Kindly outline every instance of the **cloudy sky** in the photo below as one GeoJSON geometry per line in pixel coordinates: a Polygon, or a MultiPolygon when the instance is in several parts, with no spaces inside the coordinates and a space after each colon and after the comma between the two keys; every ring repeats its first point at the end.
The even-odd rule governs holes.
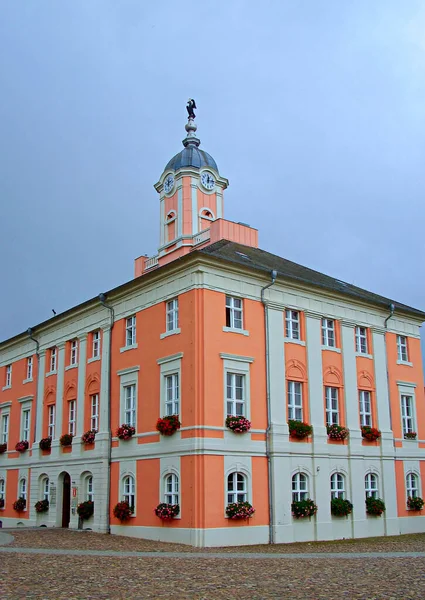
{"type": "Polygon", "coordinates": [[[168,160],[183,147],[186,98],[196,98],[198,133],[203,147],[216,159],[221,174],[229,179],[224,216],[259,228],[261,248],[410,305],[425,310],[424,241],[425,191],[425,3],[421,0],[205,0],[196,2],[121,0],[0,0],[0,250],[2,269],[0,304],[0,339],[6,339],[70,307],[132,278],[134,257],[157,252],[159,229],[158,197],[153,187],[168,160]]]}

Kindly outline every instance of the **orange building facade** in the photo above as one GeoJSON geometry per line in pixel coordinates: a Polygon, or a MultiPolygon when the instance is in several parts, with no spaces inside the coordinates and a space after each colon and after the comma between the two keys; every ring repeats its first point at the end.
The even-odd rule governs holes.
{"type": "Polygon", "coordinates": [[[425,516],[408,506],[408,497],[423,498],[425,481],[425,401],[419,330],[425,313],[349,285],[258,249],[258,232],[245,224],[225,221],[223,195],[229,181],[222,177],[213,158],[200,149],[193,117],[189,117],[183,149],[167,165],[155,187],[160,197],[160,241],[157,256],[136,258],[134,280],[86,302],[0,344],[0,519],[3,527],[30,525],[77,528],[203,546],[217,546],[333,539],[425,531],[425,516]],[[256,510],[249,519],[229,519],[228,505],[246,501],[256,510]],[[181,427],[170,436],[157,431],[157,419],[177,414],[181,427]],[[318,509],[311,517],[295,518],[293,504],[311,499],[318,509]],[[225,425],[228,415],[243,417],[251,424],[248,431],[237,433],[225,425]],[[164,521],[153,511],[161,503],[178,506],[178,515],[164,521]],[[349,500],[353,511],[344,517],[333,514],[331,500],[349,500]],[[367,513],[366,498],[382,499],[386,507],[381,517],[367,513]],[[76,507],[89,500],[94,502],[94,514],[82,522],[76,507]],[[118,519],[114,507],[124,500],[133,510],[127,521],[118,519]],[[312,426],[305,437],[294,437],[294,422],[312,426]],[[129,440],[117,435],[121,424],[135,428],[129,440]],[[365,426],[378,430],[378,440],[367,440],[365,426]],[[344,433],[345,439],[332,439],[331,426],[344,433]],[[48,510],[39,513],[34,506],[45,499],[48,510]],[[22,498],[26,507],[16,510],[17,499],[22,498]]]}

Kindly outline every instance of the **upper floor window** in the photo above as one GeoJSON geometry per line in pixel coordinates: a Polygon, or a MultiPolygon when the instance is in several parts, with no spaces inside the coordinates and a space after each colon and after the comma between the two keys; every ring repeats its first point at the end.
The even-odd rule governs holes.
{"type": "Polygon", "coordinates": [[[22,412],[22,429],[21,434],[22,440],[29,441],[30,435],[30,409],[24,409],[22,412]]]}
{"type": "Polygon", "coordinates": [[[227,482],[227,502],[229,503],[246,502],[248,494],[247,493],[247,479],[245,475],[239,472],[233,472],[228,475],[227,482]]]}
{"type": "Polygon", "coordinates": [[[126,346],[131,346],[135,344],[136,342],[136,318],[135,316],[131,316],[126,319],[126,346]]]}
{"type": "Polygon", "coordinates": [[[26,379],[28,380],[32,380],[33,376],[33,357],[29,357],[27,358],[26,371],[26,379]]]}
{"type": "Polygon", "coordinates": [[[372,473],[368,473],[365,477],[365,492],[366,498],[368,497],[372,497],[377,498],[378,496],[378,478],[376,474],[372,473]]]}
{"type": "Polygon", "coordinates": [[[288,420],[295,420],[302,421],[303,416],[302,405],[302,383],[293,381],[288,381],[287,385],[288,405],[288,420]]]}
{"type": "Polygon", "coordinates": [[[166,398],[165,399],[165,412],[167,416],[179,414],[179,373],[173,373],[165,377],[166,398]]]}
{"type": "Polygon", "coordinates": [[[414,432],[415,430],[414,418],[414,414],[413,397],[409,395],[401,394],[401,407],[402,425],[403,435],[414,432]]]}
{"type": "Polygon", "coordinates": [[[292,310],[285,310],[285,338],[300,340],[300,331],[299,312],[292,310]]]}
{"type": "Polygon", "coordinates": [[[165,479],[164,502],[168,504],[179,505],[179,480],[177,475],[173,473],[166,475],[165,479]]]}
{"type": "Polygon", "coordinates": [[[245,375],[227,372],[226,379],[226,388],[227,414],[237,416],[245,416],[245,375]]]}
{"type": "Polygon", "coordinates": [[[243,329],[242,299],[230,296],[226,296],[226,326],[233,329],[243,329]]]}
{"type": "Polygon", "coordinates": [[[335,347],[335,322],[331,319],[323,318],[321,327],[322,329],[322,345],[330,347],[335,347]]]}
{"type": "Polygon", "coordinates": [[[100,331],[94,331],[92,335],[92,358],[98,358],[100,354],[100,331]]]}
{"type": "Polygon", "coordinates": [[[57,367],[57,349],[56,347],[52,347],[50,350],[50,372],[55,372],[57,367]]]}
{"type": "Polygon", "coordinates": [[[54,439],[55,435],[55,405],[53,404],[48,406],[48,436],[54,439]]]}
{"type": "Polygon", "coordinates": [[[331,490],[331,499],[339,498],[344,499],[345,497],[345,480],[344,476],[340,473],[333,473],[330,478],[331,490]]]}
{"type": "Polygon", "coordinates": [[[134,427],[136,426],[136,385],[132,384],[124,387],[124,419],[125,423],[134,427]]]}
{"type": "Polygon", "coordinates": [[[326,425],[330,425],[339,424],[338,388],[332,387],[325,387],[326,405],[326,425]]]}
{"type": "Polygon", "coordinates": [[[69,419],[68,422],[68,433],[71,435],[75,436],[76,430],[76,400],[70,400],[68,406],[69,419]]]}
{"type": "Polygon", "coordinates": [[[364,327],[356,326],[355,330],[356,348],[356,353],[368,354],[367,333],[367,329],[364,327]]]}
{"type": "Polygon", "coordinates": [[[9,414],[7,413],[2,415],[1,426],[1,443],[3,444],[7,444],[8,440],[8,436],[9,418],[9,414]]]}
{"type": "Polygon", "coordinates": [[[300,472],[293,475],[292,480],[292,502],[299,502],[304,500],[308,498],[308,476],[304,473],[300,472]]]}
{"type": "Polygon", "coordinates": [[[176,298],[171,300],[166,303],[166,331],[168,332],[176,330],[179,326],[178,307],[178,299],[176,298]]]}
{"type": "Polygon", "coordinates": [[[123,500],[127,502],[132,510],[134,511],[135,507],[135,480],[133,476],[128,475],[123,478],[123,500]]]}
{"type": "Polygon", "coordinates": [[[369,391],[361,390],[359,392],[359,402],[360,426],[372,426],[371,398],[371,395],[369,391]]]}
{"type": "Polygon", "coordinates": [[[94,430],[98,431],[99,425],[99,394],[94,394],[92,395],[91,396],[91,429],[94,430]]]}
{"type": "Polygon", "coordinates": [[[77,340],[72,340],[70,346],[70,365],[73,365],[71,366],[77,365],[78,361],[78,344],[77,340]]]}
{"type": "Polygon", "coordinates": [[[5,383],[5,387],[11,387],[12,383],[12,365],[8,365],[6,366],[5,383]]]}
{"type": "Polygon", "coordinates": [[[397,350],[398,360],[402,362],[408,362],[408,354],[407,339],[405,336],[397,335],[397,350]]]}
{"type": "Polygon", "coordinates": [[[419,483],[418,476],[414,473],[409,473],[407,474],[406,479],[406,491],[407,497],[409,497],[414,498],[419,496],[419,483]]]}

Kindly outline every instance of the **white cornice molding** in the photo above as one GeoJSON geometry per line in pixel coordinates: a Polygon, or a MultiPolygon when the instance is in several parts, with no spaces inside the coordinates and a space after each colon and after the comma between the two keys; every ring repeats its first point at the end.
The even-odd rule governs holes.
{"type": "Polygon", "coordinates": [[[19,403],[32,402],[34,398],[34,395],[27,395],[29,396],[25,396],[18,398],[18,401],[19,403]]]}
{"type": "Polygon", "coordinates": [[[236,361],[241,362],[253,363],[255,359],[252,357],[238,355],[225,353],[220,353],[220,358],[226,360],[232,360],[236,361]]]}
{"type": "Polygon", "coordinates": [[[177,360],[183,358],[184,353],[182,352],[181,352],[158,359],[157,360],[157,364],[160,365],[177,360]]]}
{"type": "Polygon", "coordinates": [[[120,370],[115,373],[119,376],[122,376],[137,372],[141,371],[140,370],[140,365],[136,365],[136,366],[131,367],[120,370]]]}

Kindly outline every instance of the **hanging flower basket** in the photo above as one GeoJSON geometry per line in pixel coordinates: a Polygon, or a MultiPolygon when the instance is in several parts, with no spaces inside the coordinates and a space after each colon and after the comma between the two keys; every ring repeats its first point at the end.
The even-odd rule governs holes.
{"type": "Polygon", "coordinates": [[[417,433],[415,432],[408,432],[404,434],[404,439],[413,439],[413,440],[417,438],[417,433]]]}
{"type": "Polygon", "coordinates": [[[313,427],[305,422],[294,420],[289,420],[288,423],[290,437],[301,439],[305,438],[311,435],[313,431],[313,427]]]}
{"type": "Polygon", "coordinates": [[[416,511],[421,511],[424,505],[424,500],[420,497],[410,497],[410,495],[407,499],[407,507],[409,510],[416,511]]]}
{"type": "Polygon", "coordinates": [[[331,501],[331,511],[332,515],[337,516],[346,516],[352,513],[353,508],[353,504],[348,500],[341,498],[333,498],[331,501]]]}
{"type": "Polygon", "coordinates": [[[97,430],[93,429],[91,429],[83,434],[81,438],[82,442],[87,445],[89,444],[93,444],[94,443],[97,430]]]}
{"type": "Polygon", "coordinates": [[[60,442],[61,446],[65,447],[70,446],[72,445],[73,435],[69,434],[63,434],[60,438],[60,442]]]}
{"type": "Polygon", "coordinates": [[[88,520],[94,513],[94,502],[89,500],[81,503],[77,506],[77,513],[82,520],[88,520]]]}
{"type": "Polygon", "coordinates": [[[7,445],[5,442],[4,444],[0,444],[0,454],[5,453],[7,450],[7,445]]]}
{"type": "Polygon", "coordinates": [[[172,415],[166,416],[158,419],[156,426],[157,431],[166,436],[170,436],[176,432],[181,426],[178,415],[172,415]]]}
{"type": "Polygon", "coordinates": [[[123,424],[117,429],[116,434],[119,439],[126,440],[130,439],[135,433],[136,432],[135,427],[132,426],[127,424],[123,424]]]}
{"type": "Polygon", "coordinates": [[[50,450],[51,448],[52,439],[51,437],[47,437],[40,440],[39,445],[40,449],[43,450],[50,450]]]}
{"type": "Polygon", "coordinates": [[[299,501],[293,502],[291,506],[292,514],[295,518],[299,519],[302,518],[311,517],[315,515],[318,509],[317,505],[309,498],[299,501]]]}
{"type": "Polygon", "coordinates": [[[154,509],[154,514],[162,520],[170,520],[179,515],[180,509],[178,504],[173,504],[161,503],[154,509]]]}
{"type": "Polygon", "coordinates": [[[29,447],[29,442],[26,440],[22,440],[16,444],[15,449],[17,451],[21,453],[25,452],[29,447]]]}
{"type": "Polygon", "coordinates": [[[377,516],[381,516],[386,509],[385,504],[383,500],[379,498],[367,497],[365,502],[366,504],[366,510],[367,514],[377,516]]]}
{"type": "Polygon", "coordinates": [[[349,430],[346,428],[342,426],[335,424],[327,426],[327,430],[328,438],[334,440],[338,441],[342,441],[346,439],[349,435],[349,430]]]}
{"type": "Polygon", "coordinates": [[[249,431],[251,427],[251,422],[243,416],[234,416],[230,415],[226,417],[225,425],[235,433],[243,433],[249,431]]]}
{"type": "Polygon", "coordinates": [[[126,501],[121,501],[116,504],[113,510],[113,513],[116,518],[123,522],[129,520],[132,515],[134,511],[126,501]]]}
{"type": "Polygon", "coordinates": [[[3,509],[5,505],[5,502],[3,498],[0,498],[0,509],[3,509]]]}
{"type": "Polygon", "coordinates": [[[48,511],[49,509],[49,500],[45,499],[38,501],[34,506],[35,509],[37,513],[43,513],[48,511]]]}
{"type": "Polygon", "coordinates": [[[26,502],[25,498],[21,498],[23,497],[19,498],[13,503],[13,509],[18,512],[21,512],[25,510],[26,506],[26,502]]]}
{"type": "Polygon", "coordinates": [[[366,426],[362,426],[361,429],[362,437],[368,441],[374,441],[378,440],[381,436],[381,432],[377,429],[373,427],[366,426]]]}
{"type": "Polygon", "coordinates": [[[249,502],[238,502],[234,503],[227,504],[226,510],[226,514],[230,519],[241,520],[245,520],[250,519],[255,512],[255,510],[249,502]]]}

